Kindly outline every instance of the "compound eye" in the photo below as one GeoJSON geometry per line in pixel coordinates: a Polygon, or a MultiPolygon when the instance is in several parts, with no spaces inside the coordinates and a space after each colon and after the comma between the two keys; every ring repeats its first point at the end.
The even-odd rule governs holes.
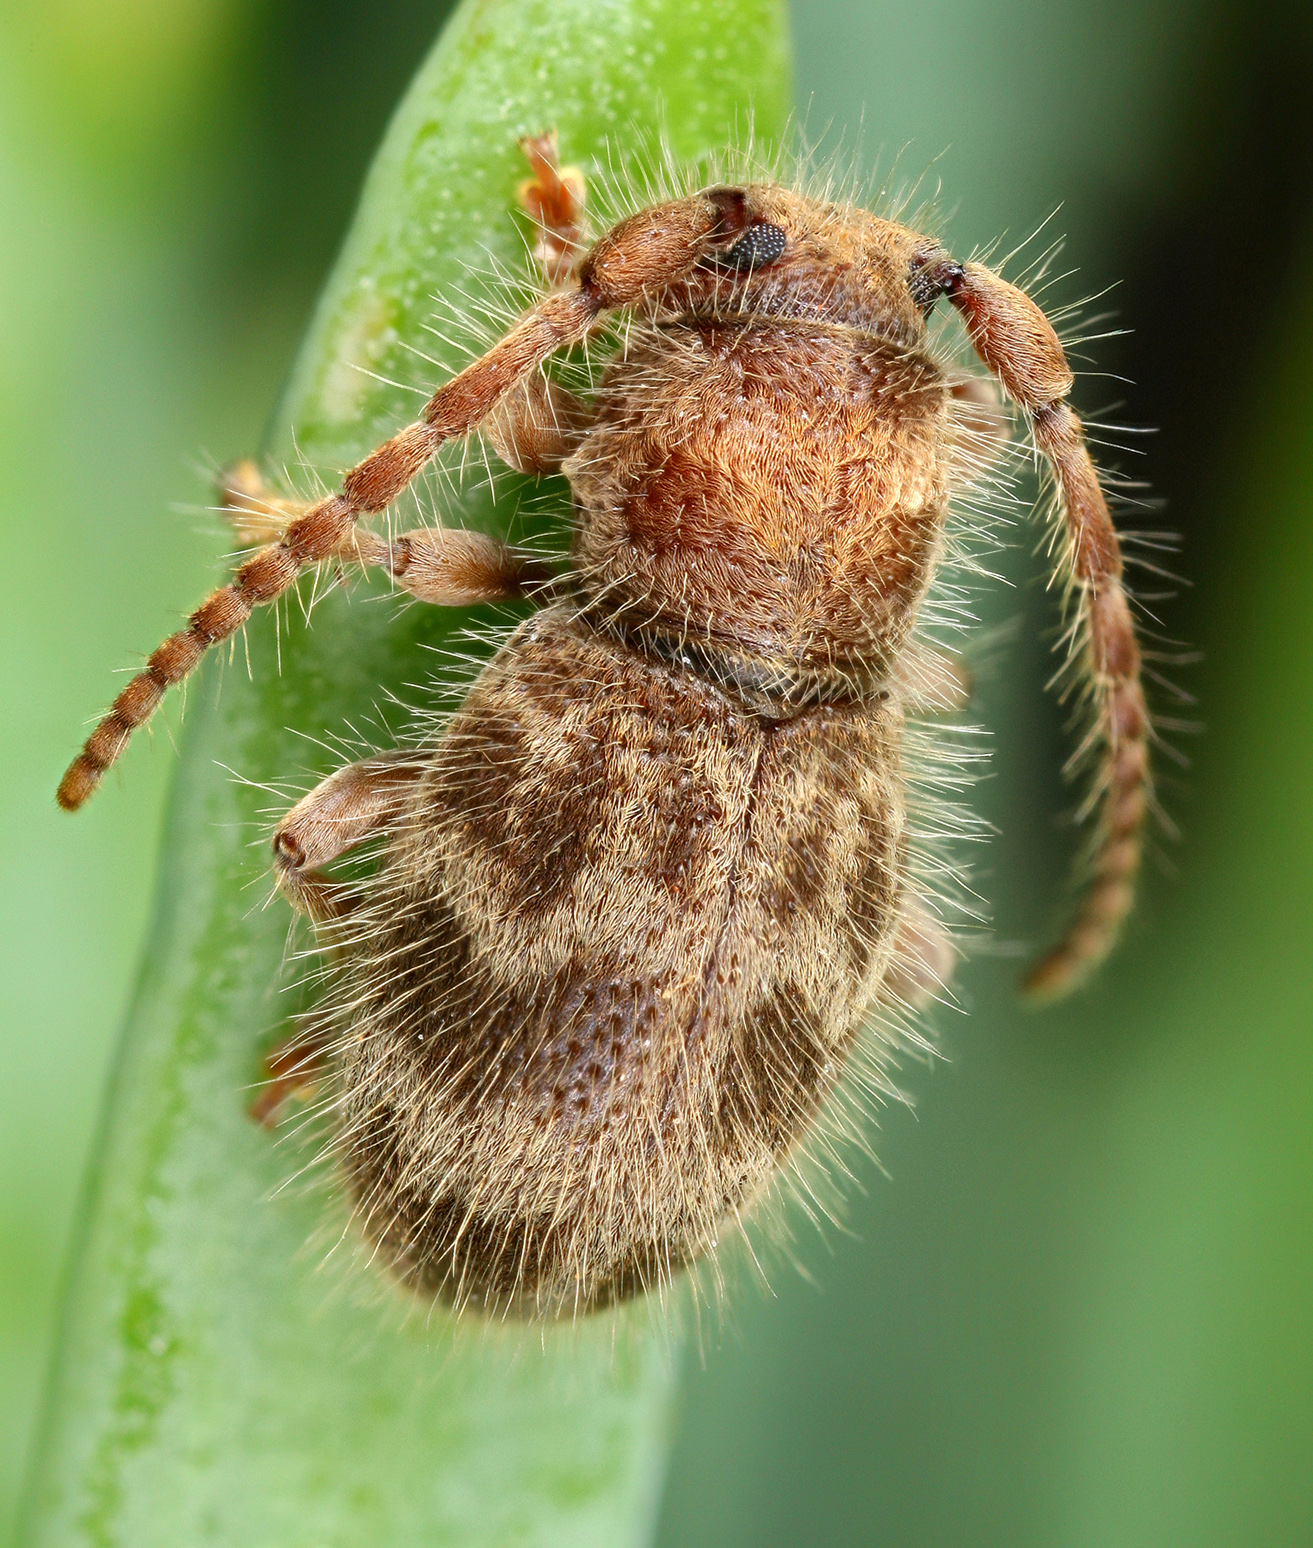
{"type": "Polygon", "coordinates": [[[787,244],[787,236],[782,228],[765,222],[751,224],[727,252],[715,256],[714,261],[718,267],[744,271],[752,271],[772,264],[782,256],[787,244]]]}

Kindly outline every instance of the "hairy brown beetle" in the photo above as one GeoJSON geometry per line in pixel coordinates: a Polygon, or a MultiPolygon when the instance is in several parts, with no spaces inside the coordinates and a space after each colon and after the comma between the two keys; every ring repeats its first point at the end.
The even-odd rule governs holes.
{"type": "MultiPolygon", "coordinates": [[[[534,595],[545,604],[512,633],[431,742],[343,767],[291,809],[273,836],[278,886],[341,956],[325,1017],[339,1150],[362,1227],[403,1281],[463,1305],[540,1315],[588,1309],[658,1284],[704,1253],[806,1145],[876,1006],[908,1004],[943,982],[953,949],[909,871],[903,720],[961,697],[954,661],[913,642],[919,611],[943,555],[949,497],[988,457],[1002,421],[978,382],[955,379],[927,345],[926,314],[941,297],[960,313],[976,352],[1022,414],[1056,481],[1063,527],[1054,562],[1075,600],[1072,636],[1088,682],[1098,759],[1099,837],[1076,921],[1029,977],[1032,989],[1060,993],[1103,957],[1130,905],[1149,793],[1149,726],[1118,538],[1068,393],[1074,380],[1053,327],[1025,293],[902,224],[765,181],[708,188],[634,212],[587,245],[582,178],[558,166],[553,135],[525,143],[535,173],[520,195],[540,225],[538,258],[551,286],[503,339],[434,393],[420,417],[346,474],[340,490],[307,506],[268,493],[249,463],[229,475],[225,497],[243,532],[268,540],[127,685],[65,775],[58,800],[78,808],[136,729],[206,653],[323,560],[380,566],[412,597],[442,606],[534,595]],[[485,535],[437,527],[388,538],[357,526],[395,501],[446,440],[478,430],[520,471],[564,470],[574,492],[573,543],[564,573],[485,535]],[[570,394],[542,368],[621,309],[631,321],[590,402],[570,394]],[[388,835],[378,873],[361,889],[333,881],[323,868],[366,838],[388,835]]],[[[873,1031],[867,1059],[878,1072],[893,1046],[873,1031]]],[[[298,1057],[283,1056],[281,1091],[295,1082],[298,1057]]]]}

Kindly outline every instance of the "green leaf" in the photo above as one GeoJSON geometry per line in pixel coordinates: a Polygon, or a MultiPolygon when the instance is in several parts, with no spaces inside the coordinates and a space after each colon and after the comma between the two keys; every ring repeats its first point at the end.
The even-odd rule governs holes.
{"type": "MultiPolygon", "coordinates": [[[[427,651],[473,620],[391,602],[383,590],[354,587],[320,600],[308,627],[298,607],[256,618],[232,660],[211,662],[191,691],[150,948],[109,1095],[71,1281],[60,1351],[26,1511],[24,1540],[34,1544],[279,1545],[631,1543],[648,1535],[665,1456],[676,1344],[657,1316],[645,1312],[561,1329],[482,1328],[406,1301],[340,1232],[345,1213],[328,1174],[309,1168],[314,1139],[276,1142],[245,1115],[260,1056],[301,1003],[287,956],[288,910],[269,896],[264,840],[273,815],[344,758],[342,743],[402,721],[389,699],[422,704],[444,658],[427,651]]],[[[590,169],[661,127],[681,157],[723,148],[754,114],[758,136],[779,132],[786,97],[787,39],[780,0],[468,0],[457,11],[399,109],[372,170],[354,226],[324,295],[271,439],[270,456],[306,488],[346,467],[413,414],[418,394],[390,382],[430,387],[463,358],[427,328],[434,300],[470,286],[469,269],[522,262],[524,233],[510,212],[521,169],[516,137],[556,125],[566,159],[590,169]]],[[[533,486],[508,479],[496,509],[486,488],[442,495],[463,520],[508,529],[533,486]]]]}

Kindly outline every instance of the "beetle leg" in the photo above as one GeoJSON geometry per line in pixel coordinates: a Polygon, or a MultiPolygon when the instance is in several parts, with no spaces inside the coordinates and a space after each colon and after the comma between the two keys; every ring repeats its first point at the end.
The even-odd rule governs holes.
{"type": "Polygon", "coordinates": [[[272,1049],[263,1060],[263,1079],[248,1107],[249,1116],[264,1127],[272,1129],[278,1125],[290,1100],[312,1100],[327,1069],[332,1037],[330,1026],[319,1017],[311,1015],[297,1019],[296,1030],[272,1049]]]}
{"type": "Polygon", "coordinates": [[[390,538],[367,532],[355,533],[342,556],[385,569],[402,590],[431,605],[452,606],[524,598],[551,584],[555,571],[547,562],[479,532],[440,527],[416,529],[390,538]]]}
{"type": "Polygon", "coordinates": [[[893,955],[880,986],[878,997],[883,1004],[921,1010],[933,1001],[944,998],[959,953],[944,925],[915,897],[905,896],[900,912],[893,955]]]}
{"type": "Polygon", "coordinates": [[[539,227],[539,237],[533,255],[552,286],[564,283],[573,273],[586,251],[588,238],[585,220],[586,181],[580,168],[560,166],[556,130],[552,129],[541,135],[525,137],[519,143],[534,175],[520,184],[517,193],[517,201],[539,227]]]}
{"type": "Polygon", "coordinates": [[[231,523],[242,545],[257,546],[279,541],[288,527],[309,509],[311,502],[280,496],[270,490],[254,460],[246,457],[225,469],[217,480],[221,510],[231,523]]]}
{"type": "Polygon", "coordinates": [[[282,818],[272,837],[276,884],[295,908],[318,925],[344,919],[355,905],[356,888],[326,877],[321,869],[361,843],[392,828],[403,818],[427,763],[422,756],[408,750],[378,755],[342,768],[315,787],[282,818]]]}
{"type": "MultiPolygon", "coordinates": [[[[553,571],[546,565],[524,552],[481,533],[440,527],[419,529],[389,538],[358,528],[348,533],[332,558],[383,568],[401,589],[431,605],[454,606],[522,597],[550,581],[553,571]]],[[[277,541],[283,528],[307,508],[307,504],[273,494],[265,485],[256,465],[247,459],[224,473],[219,486],[224,507],[243,539],[250,541],[277,541]]]]}
{"type": "Polygon", "coordinates": [[[592,414],[586,403],[541,373],[533,373],[505,394],[480,426],[500,458],[517,471],[528,474],[556,473],[581,442],[592,414]]]}
{"type": "Polygon", "coordinates": [[[953,403],[953,420],[957,434],[957,454],[963,470],[969,477],[984,473],[998,462],[1009,441],[1009,417],[994,381],[987,377],[960,375],[950,381],[949,390],[953,403]]]}

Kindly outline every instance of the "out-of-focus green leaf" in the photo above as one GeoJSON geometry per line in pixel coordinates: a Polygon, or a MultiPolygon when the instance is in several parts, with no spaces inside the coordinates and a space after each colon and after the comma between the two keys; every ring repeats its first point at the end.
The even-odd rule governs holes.
{"type": "MultiPolygon", "coordinates": [[[[275,1143],[244,1116],[260,1053],[295,1008],[286,989],[287,910],[268,906],[263,840],[270,815],[343,757],[329,742],[357,734],[394,695],[415,704],[442,658],[425,652],[470,618],[399,609],[374,589],[324,598],[308,629],[297,609],[257,619],[227,669],[215,660],[193,686],[151,945],[107,1105],[23,1537],[32,1544],[313,1545],[636,1542],[647,1534],[664,1455],[672,1360],[659,1331],[605,1320],[546,1332],[471,1328],[407,1305],[346,1247],[328,1252],[344,1214],[330,1187],[288,1180],[314,1147],[275,1143]]],[[[786,96],[787,34],[779,0],[466,0],[401,106],[377,160],[345,251],[329,283],[270,442],[274,460],[329,480],[412,414],[419,392],[461,361],[456,348],[426,331],[435,295],[452,296],[490,256],[517,266],[524,242],[509,212],[520,169],[516,137],[556,125],[567,158],[587,166],[660,126],[684,157],[723,146],[753,114],[759,135],[778,129],[786,96]]],[[[477,490],[449,496],[464,520],[509,526],[515,512],[477,490]]]]}

